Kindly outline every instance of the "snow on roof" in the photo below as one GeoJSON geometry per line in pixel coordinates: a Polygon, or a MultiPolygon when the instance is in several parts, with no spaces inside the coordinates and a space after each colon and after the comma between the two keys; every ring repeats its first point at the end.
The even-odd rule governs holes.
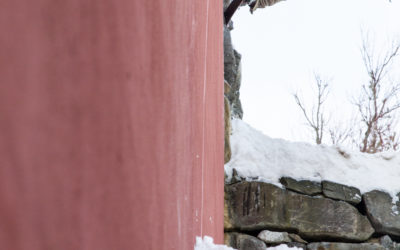
{"type": "Polygon", "coordinates": [[[256,130],[241,120],[237,119],[232,119],[232,126],[233,132],[231,136],[231,142],[232,158],[225,166],[225,171],[230,179],[234,167],[240,176],[250,180],[255,180],[266,182],[280,186],[279,179],[283,176],[288,176],[298,180],[305,180],[318,181],[327,180],[350,186],[359,188],[362,193],[374,190],[379,190],[388,192],[396,201],[396,195],[400,190],[400,152],[388,152],[373,154],[368,154],[349,150],[341,147],[321,145],[312,145],[308,143],[300,142],[290,142],[280,139],[274,139],[267,136],[256,130]]]}

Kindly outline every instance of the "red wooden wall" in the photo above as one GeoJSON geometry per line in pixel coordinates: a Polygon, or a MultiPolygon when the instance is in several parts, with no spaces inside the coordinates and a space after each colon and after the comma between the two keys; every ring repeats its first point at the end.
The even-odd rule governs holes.
{"type": "Polygon", "coordinates": [[[0,249],[15,250],[67,250],[86,249],[101,250],[192,249],[196,235],[211,235],[220,243],[223,237],[223,103],[222,0],[162,0],[154,1],[122,0],[0,0],[0,249]]]}

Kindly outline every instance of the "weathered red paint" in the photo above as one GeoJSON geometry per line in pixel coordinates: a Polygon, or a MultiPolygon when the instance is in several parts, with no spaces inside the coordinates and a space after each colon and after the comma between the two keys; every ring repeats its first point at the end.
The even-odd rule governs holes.
{"type": "Polygon", "coordinates": [[[211,235],[220,243],[223,237],[223,137],[222,0],[191,1],[73,0],[1,0],[0,8],[0,249],[14,250],[75,249],[117,250],[176,249],[188,250],[193,248],[195,236],[211,235]]]}

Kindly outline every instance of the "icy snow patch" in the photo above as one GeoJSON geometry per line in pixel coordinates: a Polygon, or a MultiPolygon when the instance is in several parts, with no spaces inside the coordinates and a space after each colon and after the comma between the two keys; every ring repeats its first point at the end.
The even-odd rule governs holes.
{"type": "Polygon", "coordinates": [[[234,250],[233,248],[223,245],[215,245],[213,242],[213,238],[205,235],[203,240],[201,237],[196,237],[196,243],[194,249],[195,250],[234,250]]]}
{"type": "Polygon", "coordinates": [[[302,250],[302,248],[292,247],[288,247],[287,245],[283,244],[273,247],[269,247],[266,249],[271,250],[302,250]]]}
{"type": "MultiPolygon", "coordinates": [[[[203,240],[201,237],[196,237],[196,243],[194,249],[195,250],[236,250],[232,248],[224,245],[215,245],[213,242],[213,238],[208,236],[204,236],[203,240]]],[[[268,247],[267,250],[301,250],[301,248],[293,247],[291,248],[286,245],[279,245],[275,247],[268,247]]]]}
{"type": "Polygon", "coordinates": [[[380,190],[388,193],[394,198],[393,202],[397,201],[397,194],[400,190],[400,152],[389,152],[374,154],[368,154],[350,150],[340,147],[321,145],[317,146],[302,142],[290,142],[280,139],[273,139],[254,129],[244,122],[238,119],[233,119],[232,124],[233,133],[231,139],[232,159],[224,166],[229,179],[231,177],[234,167],[237,171],[239,176],[243,177],[249,180],[256,180],[270,183],[280,186],[279,179],[283,176],[288,176],[300,180],[304,180],[319,181],[326,180],[359,188],[362,193],[368,192],[374,190],[380,190]]]}

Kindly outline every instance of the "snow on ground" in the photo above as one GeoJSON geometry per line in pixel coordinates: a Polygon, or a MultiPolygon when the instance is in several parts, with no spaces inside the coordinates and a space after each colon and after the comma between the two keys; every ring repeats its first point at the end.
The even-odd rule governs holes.
{"type": "MultiPolygon", "coordinates": [[[[203,240],[201,237],[196,237],[196,243],[194,249],[195,250],[235,250],[234,248],[228,247],[224,245],[215,245],[213,242],[213,238],[205,235],[203,240]]],[[[272,247],[268,247],[267,250],[301,250],[300,248],[294,247],[289,248],[287,245],[278,245],[280,246],[272,247]]]]}
{"type": "Polygon", "coordinates": [[[213,242],[213,238],[205,235],[203,240],[201,237],[196,237],[196,243],[194,249],[195,250],[234,250],[233,248],[223,245],[215,245],[213,242]]]}
{"type": "Polygon", "coordinates": [[[288,176],[298,180],[307,180],[318,181],[327,180],[359,188],[362,193],[364,193],[375,189],[385,191],[391,194],[395,202],[397,193],[400,192],[400,152],[388,152],[376,154],[368,154],[332,146],[321,145],[317,146],[301,142],[290,142],[280,139],[273,139],[254,129],[244,122],[238,119],[233,119],[232,124],[233,132],[231,136],[232,159],[225,166],[225,171],[230,179],[234,167],[240,176],[250,180],[257,180],[266,182],[281,186],[279,182],[280,177],[284,176],[288,176]]]}
{"type": "Polygon", "coordinates": [[[282,244],[274,247],[268,247],[267,250],[302,250],[302,248],[293,247],[289,247],[286,245],[282,244]]]}

